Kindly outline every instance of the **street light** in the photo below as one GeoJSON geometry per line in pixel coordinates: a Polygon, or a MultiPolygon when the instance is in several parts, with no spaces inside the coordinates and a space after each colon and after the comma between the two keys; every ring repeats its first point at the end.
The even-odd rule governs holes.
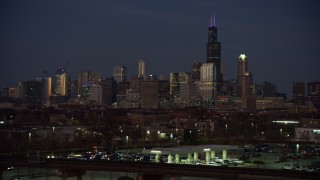
{"type": "Polygon", "coordinates": [[[225,126],[226,132],[227,134],[227,128],[228,128],[227,124],[225,126]]]}
{"type": "Polygon", "coordinates": [[[31,138],[31,134],[33,133],[29,132],[28,134],[28,138],[29,150],[30,148],[31,138]]]}
{"type": "Polygon", "coordinates": [[[126,139],[126,144],[128,145],[129,136],[127,134],[126,139]]]}

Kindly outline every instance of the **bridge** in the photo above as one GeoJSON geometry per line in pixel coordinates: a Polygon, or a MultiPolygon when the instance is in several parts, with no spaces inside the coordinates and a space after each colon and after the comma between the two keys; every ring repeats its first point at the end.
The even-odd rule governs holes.
{"type": "Polygon", "coordinates": [[[83,175],[87,170],[98,171],[125,172],[130,173],[137,173],[139,177],[136,179],[143,180],[151,179],[156,180],[161,180],[165,176],[180,176],[203,177],[212,178],[235,179],[268,179],[272,180],[295,179],[319,179],[320,173],[316,172],[307,172],[287,170],[263,169],[255,168],[233,167],[221,167],[177,164],[157,163],[127,162],[129,161],[96,161],[92,160],[88,161],[80,160],[58,159],[51,159],[41,162],[32,162],[8,159],[0,159],[0,166],[3,171],[7,166],[20,167],[55,169],[59,170],[62,179],[66,179],[71,176],[77,176],[77,180],[81,180],[83,175]]]}

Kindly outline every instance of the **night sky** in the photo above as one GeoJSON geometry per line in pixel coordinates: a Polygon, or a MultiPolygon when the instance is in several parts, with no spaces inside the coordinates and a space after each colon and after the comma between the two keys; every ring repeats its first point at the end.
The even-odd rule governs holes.
{"type": "Polygon", "coordinates": [[[45,0],[0,0],[0,57],[1,61],[0,72],[0,87],[14,86],[19,81],[32,80],[41,76],[43,70],[47,70],[51,76],[59,67],[64,66],[74,80],[80,70],[100,71],[104,77],[110,77],[112,73],[112,66],[123,65],[127,66],[129,76],[137,74],[139,57],[146,61],[146,74],[165,74],[168,79],[170,72],[190,72],[192,63],[196,61],[206,62],[206,50],[207,32],[211,14],[214,12],[218,29],[218,39],[222,45],[222,61],[224,68],[224,80],[236,78],[237,62],[240,53],[244,53],[248,56],[249,66],[249,71],[253,73],[255,83],[261,84],[265,80],[276,84],[278,91],[288,93],[288,98],[291,99],[292,81],[320,81],[320,2],[316,0],[268,0],[263,1],[251,0],[223,0],[217,1],[199,0],[63,0],[45,0]]]}

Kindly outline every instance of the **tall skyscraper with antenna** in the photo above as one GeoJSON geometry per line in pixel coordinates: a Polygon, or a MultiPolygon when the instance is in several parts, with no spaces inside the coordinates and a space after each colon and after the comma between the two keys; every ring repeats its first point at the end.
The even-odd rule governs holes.
{"type": "Polygon", "coordinates": [[[213,94],[218,94],[220,91],[222,85],[223,79],[223,75],[221,69],[221,44],[222,43],[218,42],[217,36],[217,30],[215,18],[215,13],[212,18],[212,15],[211,18],[208,29],[208,33],[207,52],[207,63],[213,63],[214,72],[213,76],[214,91],[217,91],[213,94]]]}

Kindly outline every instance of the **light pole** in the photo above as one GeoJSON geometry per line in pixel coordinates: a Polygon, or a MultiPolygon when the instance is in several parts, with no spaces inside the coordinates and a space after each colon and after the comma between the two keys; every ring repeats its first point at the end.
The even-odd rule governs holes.
{"type": "Polygon", "coordinates": [[[31,137],[32,133],[30,131],[28,134],[28,142],[29,146],[28,144],[30,150],[31,137]]]}
{"type": "Polygon", "coordinates": [[[157,139],[158,146],[160,146],[159,140],[160,141],[161,132],[159,131],[156,133],[158,134],[157,139]]]}
{"type": "Polygon", "coordinates": [[[127,147],[128,145],[129,138],[128,134],[125,138],[126,142],[127,147]]]}

